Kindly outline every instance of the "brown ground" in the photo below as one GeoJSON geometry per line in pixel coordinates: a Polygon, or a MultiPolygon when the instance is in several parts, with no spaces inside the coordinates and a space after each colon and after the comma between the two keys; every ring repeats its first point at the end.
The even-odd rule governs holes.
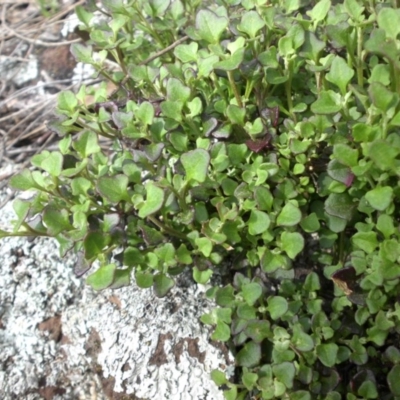
{"type": "MultiPolygon", "coordinates": [[[[65,37],[60,33],[67,17],[74,13],[74,8],[78,5],[86,2],[82,0],[58,0],[59,6],[57,11],[46,16],[41,11],[37,0],[0,0],[0,167],[4,167],[10,164],[18,164],[19,168],[29,164],[30,157],[45,147],[53,146],[57,137],[46,127],[46,122],[52,118],[52,111],[56,101],[56,94],[61,90],[70,89],[74,90],[80,83],[73,84],[71,80],[76,63],[70,51],[70,44],[80,40],[76,34],[72,32],[65,37]],[[37,64],[37,69],[31,67],[37,64]]],[[[11,174],[6,172],[0,175],[0,189],[6,185],[11,174]]]]}

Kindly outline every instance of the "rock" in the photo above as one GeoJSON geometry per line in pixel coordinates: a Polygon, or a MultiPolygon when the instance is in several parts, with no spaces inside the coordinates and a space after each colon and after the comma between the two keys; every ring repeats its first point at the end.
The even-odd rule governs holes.
{"type": "MultiPolygon", "coordinates": [[[[190,272],[178,279],[177,284],[165,298],[159,299],[149,290],[141,290],[134,284],[123,289],[95,292],[74,276],[73,269],[76,259],[72,256],[60,259],[55,241],[51,239],[6,238],[0,240],[0,396],[3,400],[20,399],[32,400],[41,399],[96,399],[209,400],[223,399],[222,393],[211,380],[209,375],[212,369],[219,368],[231,372],[233,368],[233,359],[226,347],[209,341],[210,329],[199,322],[199,317],[213,306],[203,295],[203,289],[190,280],[190,272]]],[[[0,212],[0,228],[10,230],[10,221],[13,217],[12,204],[7,204],[0,212]]]]}

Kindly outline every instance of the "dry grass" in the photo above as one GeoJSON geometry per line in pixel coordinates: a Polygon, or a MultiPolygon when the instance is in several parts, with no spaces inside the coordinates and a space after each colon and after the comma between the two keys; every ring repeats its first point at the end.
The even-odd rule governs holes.
{"type": "MultiPolygon", "coordinates": [[[[4,168],[8,164],[16,164],[15,172],[27,166],[32,155],[53,144],[55,135],[47,128],[46,123],[51,117],[57,94],[61,90],[77,88],[82,82],[72,82],[72,73],[74,62],[69,52],[70,43],[82,41],[72,34],[64,39],[60,33],[67,17],[73,12],[75,7],[85,1],[64,0],[56,14],[46,17],[40,8],[36,0],[0,0],[0,162],[0,166],[4,168]],[[34,65],[37,65],[37,74],[30,79],[27,78],[34,65]]],[[[12,173],[0,175],[0,188],[6,186],[12,173]]]]}

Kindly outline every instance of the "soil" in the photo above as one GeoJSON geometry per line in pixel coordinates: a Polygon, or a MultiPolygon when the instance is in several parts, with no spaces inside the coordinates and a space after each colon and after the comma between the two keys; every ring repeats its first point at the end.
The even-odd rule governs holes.
{"type": "Polygon", "coordinates": [[[23,162],[28,158],[45,143],[49,145],[55,141],[45,123],[51,118],[56,94],[61,90],[72,88],[80,83],[73,84],[74,70],[77,64],[70,51],[70,42],[79,41],[78,36],[72,32],[61,33],[66,20],[73,14],[73,8],[79,3],[72,1],[63,1],[58,12],[54,15],[46,18],[40,11],[35,0],[14,3],[6,2],[1,5],[0,44],[0,117],[4,148],[3,153],[4,160],[19,163],[23,162]]]}

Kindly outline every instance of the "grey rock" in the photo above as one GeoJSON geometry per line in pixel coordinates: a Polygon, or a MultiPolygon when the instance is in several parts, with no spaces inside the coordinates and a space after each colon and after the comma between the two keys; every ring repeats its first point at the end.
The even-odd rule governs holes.
{"type": "MultiPolygon", "coordinates": [[[[210,330],[199,322],[199,317],[214,306],[204,298],[203,289],[184,276],[165,298],[159,299],[149,290],[140,290],[134,283],[126,288],[96,292],[84,284],[83,280],[75,277],[73,267],[76,261],[73,256],[60,259],[55,241],[50,239],[7,238],[0,240],[0,398],[4,400],[69,399],[101,400],[105,399],[214,400],[224,399],[222,393],[210,379],[210,371],[216,368],[225,369],[229,374],[233,369],[233,359],[226,347],[209,342],[210,330]]],[[[13,217],[11,203],[0,211],[0,229],[10,229],[10,221],[13,217]]]]}

